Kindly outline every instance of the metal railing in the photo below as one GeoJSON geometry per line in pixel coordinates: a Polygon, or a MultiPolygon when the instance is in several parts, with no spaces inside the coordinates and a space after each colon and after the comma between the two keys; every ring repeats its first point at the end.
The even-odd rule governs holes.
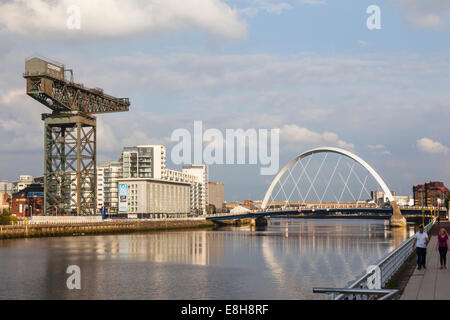
{"type": "Polygon", "coordinates": [[[324,293],[331,294],[331,299],[334,300],[336,294],[346,294],[349,300],[352,300],[353,297],[361,296],[362,297],[367,297],[367,300],[371,300],[375,298],[378,300],[388,300],[392,298],[399,290],[395,289],[375,289],[353,288],[355,289],[349,288],[313,288],[313,293],[324,293]]]}
{"type": "MultiPolygon", "coordinates": [[[[373,265],[371,271],[366,273],[355,281],[345,288],[313,288],[313,292],[318,293],[327,293],[331,294],[331,299],[336,300],[353,299],[357,300],[374,299],[378,294],[376,290],[388,290],[386,289],[382,289],[399,269],[411,254],[414,241],[414,237],[412,236],[403,242],[395,249],[383,258],[375,265],[373,265]]],[[[437,219],[435,217],[429,224],[424,227],[424,232],[429,232],[437,219]]],[[[391,297],[396,293],[392,293],[393,294],[387,297],[391,297]]]]}

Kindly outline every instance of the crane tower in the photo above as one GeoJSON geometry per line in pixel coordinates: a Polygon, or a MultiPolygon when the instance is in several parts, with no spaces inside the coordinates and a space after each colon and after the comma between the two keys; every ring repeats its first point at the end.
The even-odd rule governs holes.
{"type": "Polygon", "coordinates": [[[106,94],[99,88],[89,89],[80,84],[74,83],[72,70],[65,69],[64,65],[44,59],[34,57],[25,61],[26,94],[51,109],[53,113],[42,113],[42,119],[44,123],[44,215],[70,214],[85,215],[95,214],[97,205],[96,189],[97,185],[96,164],[96,119],[94,114],[129,111],[130,102],[128,98],[116,98],[106,94]],[[71,76],[68,81],[65,76],[69,72],[71,76]]]}

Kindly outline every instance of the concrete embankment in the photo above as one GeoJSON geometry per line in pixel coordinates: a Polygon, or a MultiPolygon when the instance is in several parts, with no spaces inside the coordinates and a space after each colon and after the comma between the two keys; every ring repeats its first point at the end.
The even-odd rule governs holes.
{"type": "Polygon", "coordinates": [[[125,221],[111,221],[87,223],[42,224],[12,226],[0,226],[0,239],[26,238],[39,237],[66,236],[76,236],[102,234],[127,233],[137,232],[158,231],[203,228],[211,228],[215,225],[212,221],[200,220],[175,219],[169,219],[165,220],[125,221]]]}

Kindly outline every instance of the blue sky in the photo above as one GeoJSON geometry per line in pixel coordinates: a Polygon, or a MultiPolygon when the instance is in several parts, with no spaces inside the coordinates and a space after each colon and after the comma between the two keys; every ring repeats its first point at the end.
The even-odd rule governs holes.
{"type": "MultiPolygon", "coordinates": [[[[43,125],[39,116],[46,109],[24,94],[25,86],[22,76],[25,58],[37,53],[62,62],[74,69],[76,81],[92,87],[103,87],[110,95],[131,97],[132,107],[127,114],[99,115],[98,162],[117,159],[124,145],[163,143],[171,150],[170,134],[177,128],[192,128],[194,120],[201,120],[209,128],[280,128],[280,166],[284,165],[294,156],[309,148],[331,143],[324,139],[326,131],[336,134],[333,147],[340,141],[376,168],[391,188],[402,194],[412,194],[412,184],[434,179],[450,184],[450,98],[448,89],[450,82],[450,2],[443,0],[408,0],[364,1],[301,0],[285,1],[254,0],[128,1],[23,1],[0,1],[0,108],[3,114],[0,123],[3,151],[0,157],[0,179],[13,180],[20,174],[41,175],[43,160],[43,125]],[[70,30],[66,28],[67,7],[72,4],[80,5],[81,30],[70,30]],[[381,8],[381,30],[368,30],[366,7],[375,4],[381,8]]],[[[262,199],[272,177],[259,175],[259,166],[214,165],[210,169],[211,179],[225,182],[227,200],[262,199]]]]}

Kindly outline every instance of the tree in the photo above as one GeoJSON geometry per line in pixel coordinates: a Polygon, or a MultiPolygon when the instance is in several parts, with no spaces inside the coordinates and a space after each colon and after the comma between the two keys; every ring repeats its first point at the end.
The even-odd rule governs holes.
{"type": "Polygon", "coordinates": [[[210,214],[215,214],[216,212],[216,210],[215,205],[211,204],[208,204],[207,209],[207,213],[210,214]]]}
{"type": "Polygon", "coordinates": [[[12,216],[9,210],[10,209],[4,209],[1,211],[0,218],[0,225],[9,225],[17,222],[17,218],[14,216],[12,216]]]}

